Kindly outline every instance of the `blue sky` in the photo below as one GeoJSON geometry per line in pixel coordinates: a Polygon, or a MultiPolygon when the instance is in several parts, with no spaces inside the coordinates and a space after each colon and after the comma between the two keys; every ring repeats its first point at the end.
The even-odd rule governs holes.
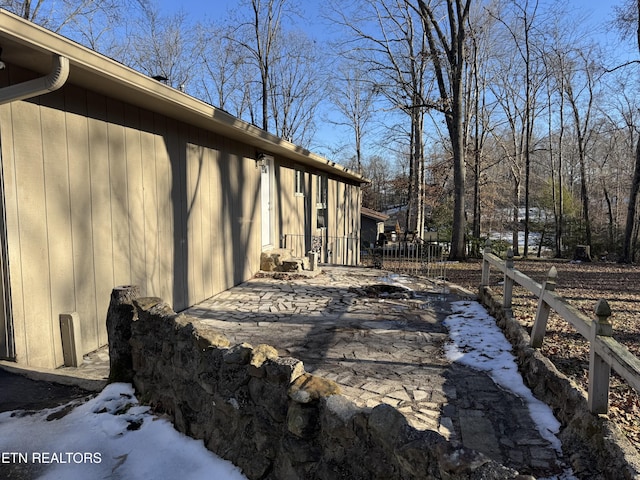
{"type": "MultiPolygon", "coordinates": [[[[623,58],[618,62],[612,62],[612,64],[619,63],[637,56],[637,48],[629,42],[628,47],[614,44],[618,36],[612,33],[605,35],[605,23],[612,18],[614,6],[623,4],[624,0],[565,0],[570,11],[575,12],[576,18],[583,17],[592,25],[592,31],[595,36],[601,37],[600,41],[611,53],[611,57],[623,58]]],[[[219,18],[223,20],[229,18],[229,11],[239,8],[240,0],[156,0],[163,13],[171,14],[181,10],[187,12],[190,18],[196,20],[215,19],[219,18]]],[[[327,38],[330,34],[330,29],[320,14],[327,0],[298,0],[304,18],[299,26],[305,30],[310,36],[320,40],[327,38]]],[[[325,147],[336,147],[335,126],[326,125],[317,132],[315,141],[311,148],[317,153],[327,156],[333,156],[325,147]]],[[[540,0],[541,7],[549,1],[540,0]]],[[[344,139],[348,140],[345,131],[344,139]]]]}
{"type": "MultiPolygon", "coordinates": [[[[236,8],[240,2],[237,0],[211,0],[207,1],[199,0],[157,0],[162,9],[166,12],[173,12],[183,9],[188,12],[196,18],[201,18],[205,16],[212,18],[226,15],[227,10],[236,8]]],[[[566,3],[574,8],[578,12],[592,15],[592,20],[595,24],[611,15],[612,9],[614,5],[620,5],[624,0],[567,0],[566,3]]],[[[306,0],[302,3],[307,17],[312,20],[319,9],[321,4],[326,3],[322,0],[306,0]]],[[[308,25],[313,32],[322,33],[324,29],[320,22],[309,21],[308,25]]]]}
{"type": "MultiPolygon", "coordinates": [[[[227,18],[230,10],[237,9],[241,2],[236,0],[156,0],[163,12],[172,13],[182,10],[186,11],[192,19],[206,19],[227,18]]],[[[614,6],[621,5],[625,0],[566,0],[565,2],[570,11],[575,12],[576,16],[585,17],[592,26],[594,35],[606,37],[604,24],[612,18],[614,6]]],[[[300,0],[303,18],[302,26],[312,37],[321,38],[328,36],[327,25],[320,15],[326,0],[300,0]]],[[[542,9],[544,4],[549,2],[541,0],[542,9]]],[[[609,34],[609,38],[614,39],[615,35],[609,34]]],[[[635,55],[635,45],[630,45],[633,50],[635,55]]]]}

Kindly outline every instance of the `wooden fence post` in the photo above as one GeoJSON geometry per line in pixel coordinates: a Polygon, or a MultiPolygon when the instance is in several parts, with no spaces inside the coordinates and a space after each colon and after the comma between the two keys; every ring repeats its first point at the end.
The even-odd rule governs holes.
{"type": "Polygon", "coordinates": [[[542,286],[538,303],[536,315],[531,335],[530,345],[534,348],[540,348],[542,345],[545,333],[550,310],[550,306],[544,301],[544,295],[546,291],[554,291],[556,286],[557,270],[553,265],[549,271],[546,279],[542,286]]]}
{"type": "Polygon", "coordinates": [[[483,254],[482,272],[481,283],[481,287],[489,286],[490,264],[484,256],[491,253],[491,242],[488,238],[485,243],[483,254]]]}
{"type": "Polygon", "coordinates": [[[588,397],[588,408],[592,413],[601,414],[607,413],[608,407],[609,380],[611,367],[596,351],[595,346],[595,341],[598,336],[612,336],[612,326],[608,319],[611,315],[611,310],[607,301],[601,298],[597,303],[595,309],[595,314],[597,319],[592,322],[591,328],[588,397]]]}
{"type": "Polygon", "coordinates": [[[506,269],[504,276],[504,285],[503,308],[505,313],[508,317],[512,317],[512,302],[513,286],[514,282],[512,277],[509,272],[514,270],[514,256],[513,249],[509,247],[505,264],[506,269]]]}

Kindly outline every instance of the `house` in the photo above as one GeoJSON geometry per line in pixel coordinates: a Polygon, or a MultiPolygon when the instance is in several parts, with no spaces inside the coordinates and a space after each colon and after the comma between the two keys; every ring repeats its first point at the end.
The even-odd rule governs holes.
{"type": "MultiPolygon", "coordinates": [[[[107,344],[105,319],[112,288],[121,285],[138,284],[143,295],[165,298],[178,312],[252,277],[259,269],[261,252],[279,247],[285,235],[297,236],[308,250],[315,241],[324,249],[331,239],[358,237],[360,229],[361,176],[114,61],[0,9],[0,48],[4,67],[0,72],[1,215],[0,244],[1,294],[0,357],[27,366],[53,368],[65,363],[60,322],[71,326],[75,340],[72,350],[81,355],[107,344]]],[[[358,260],[357,243],[345,258],[355,264],[358,260]]]]}
{"type": "Polygon", "coordinates": [[[361,239],[362,245],[370,248],[374,246],[378,240],[381,233],[384,233],[385,222],[390,216],[362,206],[361,211],[361,239]]]}

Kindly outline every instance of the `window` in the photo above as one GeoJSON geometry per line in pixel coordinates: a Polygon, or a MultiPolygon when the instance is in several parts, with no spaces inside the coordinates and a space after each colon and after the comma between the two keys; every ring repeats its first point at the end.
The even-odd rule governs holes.
{"type": "Polygon", "coordinates": [[[318,229],[327,227],[327,177],[323,175],[317,175],[317,182],[316,195],[317,227],[318,229]]]}
{"type": "Polygon", "coordinates": [[[326,208],[327,196],[327,176],[317,175],[317,180],[316,201],[318,208],[326,208]]]}
{"type": "Polygon", "coordinates": [[[304,173],[302,170],[296,169],[295,172],[294,183],[295,181],[294,190],[294,195],[297,196],[304,196],[304,173]]]}

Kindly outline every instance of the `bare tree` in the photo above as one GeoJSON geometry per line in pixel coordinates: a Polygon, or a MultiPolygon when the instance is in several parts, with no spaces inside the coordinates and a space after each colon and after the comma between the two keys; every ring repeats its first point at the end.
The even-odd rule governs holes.
{"type": "Polygon", "coordinates": [[[108,0],[107,1],[93,0],[63,0],[59,1],[45,0],[5,0],[0,3],[0,7],[10,11],[20,16],[25,19],[38,24],[59,34],[66,26],[78,21],[79,17],[91,18],[101,13],[106,13],[118,10],[122,5],[120,2],[108,0]]]}
{"type": "MultiPolygon", "coordinates": [[[[619,93],[614,96],[608,96],[604,105],[599,105],[600,112],[606,119],[607,124],[604,129],[608,136],[606,142],[603,155],[608,159],[607,188],[612,189],[613,207],[613,235],[610,239],[609,251],[614,252],[618,241],[622,241],[621,246],[624,247],[623,231],[619,231],[620,227],[621,208],[629,192],[635,169],[640,107],[640,90],[635,78],[630,78],[624,70],[619,70],[606,87],[619,93]]],[[[635,243],[635,232],[631,243],[635,243]]],[[[625,204],[625,214],[628,209],[625,204]]],[[[630,248],[632,255],[634,249],[630,248]]]]}
{"type": "Polygon", "coordinates": [[[405,132],[410,144],[409,168],[408,203],[406,211],[406,230],[421,233],[424,228],[424,159],[423,132],[425,112],[429,107],[426,103],[425,71],[429,61],[428,56],[424,54],[427,48],[426,39],[422,20],[416,7],[406,0],[365,0],[360,3],[354,4],[350,10],[341,3],[333,8],[338,18],[334,20],[350,32],[350,40],[341,45],[344,56],[356,62],[361,62],[372,76],[375,92],[389,104],[392,110],[401,112],[410,118],[410,129],[405,132]]]}
{"type": "Polygon", "coordinates": [[[200,57],[200,63],[202,67],[202,76],[198,78],[196,90],[201,98],[221,109],[232,112],[236,116],[241,117],[243,112],[242,105],[241,71],[243,58],[239,53],[234,42],[230,40],[229,27],[212,23],[202,28],[201,41],[203,45],[200,57]]]}
{"type": "Polygon", "coordinates": [[[450,260],[458,260],[466,257],[465,238],[466,221],[465,216],[465,162],[464,127],[465,109],[463,91],[464,72],[467,59],[466,48],[468,22],[471,0],[446,0],[446,10],[441,12],[430,2],[418,0],[418,8],[421,15],[428,44],[428,49],[425,53],[431,61],[436,78],[440,98],[431,103],[444,113],[453,155],[454,187],[454,201],[450,260]]]}
{"type": "Polygon", "coordinates": [[[172,15],[164,16],[154,6],[144,9],[144,14],[139,18],[136,27],[130,34],[130,45],[129,56],[124,62],[150,76],[155,77],[175,88],[185,91],[193,89],[191,83],[197,73],[196,67],[200,64],[199,60],[202,47],[201,38],[197,33],[197,29],[190,25],[187,14],[183,11],[172,15]]]}
{"type": "Polygon", "coordinates": [[[582,48],[576,52],[573,61],[573,65],[564,72],[564,94],[572,114],[576,139],[580,172],[580,189],[582,204],[582,212],[584,223],[586,245],[592,246],[592,229],[590,215],[590,199],[588,187],[587,168],[587,148],[591,135],[593,126],[592,118],[597,84],[600,76],[597,70],[595,62],[589,56],[590,50],[582,48]]]}
{"type": "Polygon", "coordinates": [[[336,69],[339,73],[332,86],[330,98],[342,118],[338,120],[330,120],[332,124],[346,126],[353,135],[353,144],[355,151],[356,170],[361,174],[363,167],[362,142],[372,118],[376,93],[372,82],[355,62],[346,62],[336,69]]]}
{"type": "Polygon", "coordinates": [[[269,85],[270,93],[271,113],[274,122],[275,134],[286,140],[307,147],[315,131],[315,124],[314,120],[317,107],[323,97],[322,93],[323,87],[318,69],[318,62],[315,43],[299,32],[288,32],[282,36],[281,42],[277,45],[280,53],[270,69],[269,85]]]}
{"type": "MultiPolygon", "coordinates": [[[[636,214],[638,198],[638,193],[640,190],[640,137],[636,147],[636,155],[634,171],[630,188],[629,193],[627,216],[623,241],[623,246],[622,253],[619,259],[619,263],[632,263],[634,259],[635,246],[634,237],[634,228],[636,224],[636,214]]],[[[640,0],[627,0],[623,6],[616,10],[616,18],[617,24],[624,36],[630,36],[630,32],[635,32],[635,41],[640,52],[640,0]]]]}
{"type": "MultiPolygon", "coordinates": [[[[588,36],[583,22],[579,14],[567,12],[565,4],[558,2],[552,6],[552,10],[547,12],[543,26],[544,40],[535,42],[534,46],[541,56],[544,68],[547,118],[547,155],[550,180],[550,199],[554,222],[554,247],[556,257],[564,255],[566,226],[565,207],[565,193],[567,189],[567,167],[571,168],[572,146],[578,144],[577,135],[572,135],[571,119],[575,120],[575,113],[570,104],[567,90],[577,91],[581,97],[577,112],[581,120],[586,120],[589,102],[584,100],[590,87],[585,88],[580,73],[584,68],[584,62],[578,59],[580,51],[594,52],[594,46],[587,41],[588,36]],[[580,86],[575,85],[567,86],[569,81],[573,83],[580,82],[580,86]]],[[[593,123],[593,112],[589,112],[589,126],[593,123]]],[[[595,69],[592,73],[595,79],[598,75],[595,69]]],[[[587,151],[583,141],[583,149],[586,156],[587,151]]],[[[592,53],[583,55],[591,58],[592,53]]]]}
{"type": "Polygon", "coordinates": [[[551,35],[551,41],[544,45],[543,59],[546,72],[545,78],[546,82],[547,108],[548,151],[550,167],[551,183],[551,197],[554,221],[554,248],[556,257],[561,257],[564,249],[563,239],[564,217],[564,194],[563,157],[564,153],[563,144],[565,133],[565,123],[564,119],[565,103],[564,72],[567,59],[564,53],[564,46],[557,35],[551,35]],[[553,124],[556,111],[559,119],[559,130],[555,134],[553,124]]]}
{"type": "Polygon", "coordinates": [[[148,0],[0,0],[0,7],[54,32],[62,34],[91,48],[118,58],[124,49],[122,40],[129,19],[148,6],[148,0]]]}
{"type": "Polygon", "coordinates": [[[492,162],[487,162],[484,153],[485,145],[493,127],[491,116],[495,109],[496,103],[488,101],[489,65],[493,48],[491,33],[493,19],[485,10],[474,14],[474,21],[469,27],[469,59],[466,74],[466,92],[467,118],[464,122],[467,126],[467,140],[469,160],[472,174],[473,196],[472,202],[473,208],[472,235],[474,239],[472,243],[472,255],[480,255],[480,245],[482,218],[482,203],[481,190],[484,172],[492,166],[492,162]]]}
{"type": "Polygon", "coordinates": [[[270,89],[271,68],[278,60],[277,56],[281,53],[277,48],[282,34],[282,21],[284,16],[291,12],[287,0],[243,0],[241,5],[249,8],[250,14],[244,19],[235,20],[239,26],[230,38],[249,55],[245,58],[259,71],[259,81],[261,96],[261,112],[262,116],[261,123],[263,130],[268,131],[269,127],[269,112],[271,88],[270,89]]]}
{"type": "Polygon", "coordinates": [[[372,182],[363,188],[363,206],[379,211],[385,210],[389,205],[393,196],[391,189],[391,178],[393,174],[389,165],[382,157],[374,155],[362,165],[364,175],[372,182]]]}
{"type": "MultiPolygon", "coordinates": [[[[513,0],[509,0],[501,11],[495,14],[495,18],[502,24],[509,40],[505,45],[505,49],[513,49],[513,56],[510,60],[510,74],[507,81],[512,84],[506,88],[513,93],[508,103],[508,108],[512,109],[512,126],[519,130],[512,133],[517,137],[515,157],[523,162],[523,178],[517,181],[524,187],[524,242],[523,255],[528,255],[530,220],[530,195],[532,143],[535,121],[538,114],[537,100],[538,94],[543,84],[544,74],[540,72],[540,61],[536,54],[535,44],[536,40],[534,33],[538,12],[539,4],[538,0],[520,2],[513,0]],[[514,82],[514,76],[519,79],[514,82]]],[[[519,247],[517,240],[517,227],[519,222],[520,194],[518,185],[516,189],[518,193],[514,198],[518,203],[514,205],[514,252],[518,253],[519,247]]]]}

